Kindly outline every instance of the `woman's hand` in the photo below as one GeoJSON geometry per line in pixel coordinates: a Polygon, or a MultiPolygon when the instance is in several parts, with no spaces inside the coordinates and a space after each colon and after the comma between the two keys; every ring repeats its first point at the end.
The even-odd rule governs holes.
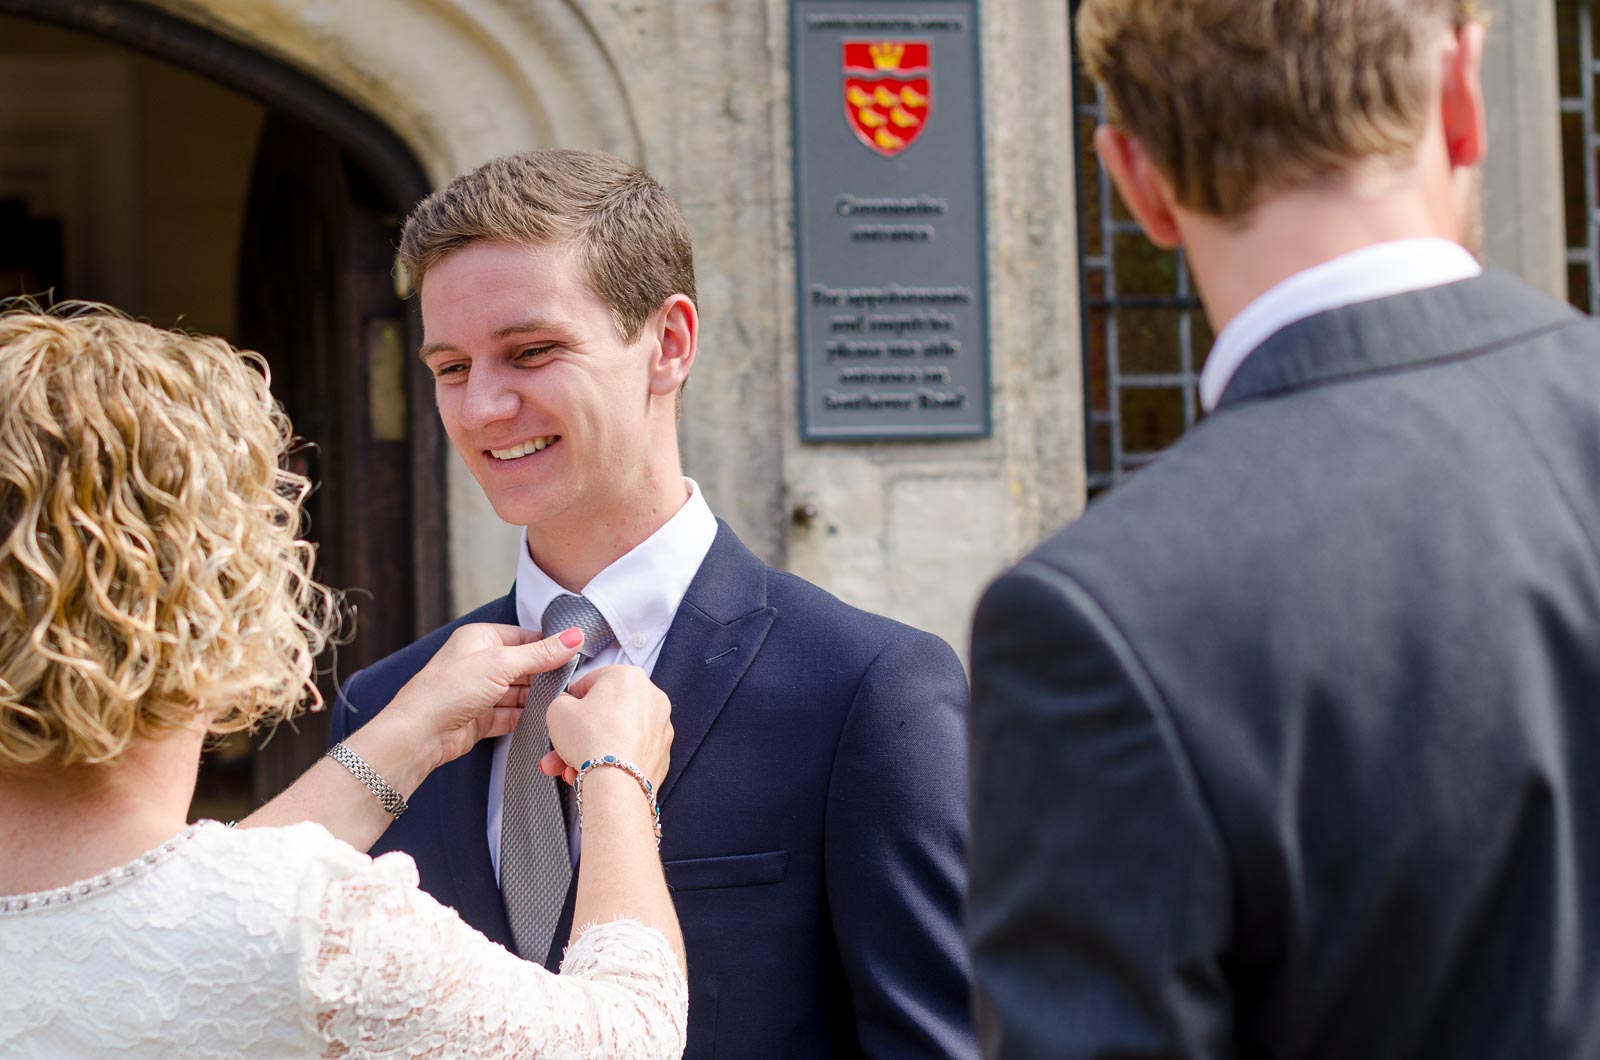
{"type": "Polygon", "coordinates": [[[570,784],[582,762],[609,754],[637,765],[656,786],[660,785],[668,766],[673,735],[670,699],[637,666],[611,665],[583,675],[551,703],[546,715],[553,750],[540,763],[542,771],[553,777],[564,776],[570,784]]]}
{"type": "Polygon", "coordinates": [[[582,643],[582,633],[573,628],[542,640],[532,632],[510,625],[470,624],[458,628],[424,668],[414,675],[372,724],[384,720],[409,727],[418,747],[426,750],[433,769],[466,753],[481,739],[501,736],[514,730],[523,710],[530,675],[556,669],[566,663],[582,643]]]}
{"type": "MultiPolygon", "coordinates": [[[[576,627],[544,639],[514,626],[478,624],[459,627],[428,664],[403,687],[387,707],[342,741],[394,790],[408,800],[433,769],[466,753],[478,740],[512,732],[523,712],[529,674],[552,671],[570,660],[583,638],[576,627]]],[[[368,850],[393,820],[384,804],[346,767],[324,757],[282,793],[240,823],[241,827],[280,826],[312,820],[359,850],[368,850]]]]}

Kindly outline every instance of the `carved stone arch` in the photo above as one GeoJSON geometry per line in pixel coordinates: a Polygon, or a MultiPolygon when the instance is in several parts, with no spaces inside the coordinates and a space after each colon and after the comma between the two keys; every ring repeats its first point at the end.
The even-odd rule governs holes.
{"type": "Polygon", "coordinates": [[[247,5],[228,0],[149,0],[156,7],[275,56],[309,74],[387,125],[422,162],[434,187],[489,157],[529,148],[558,145],[596,148],[643,161],[643,139],[616,60],[578,0],[508,3],[503,0],[255,0],[247,5]]]}

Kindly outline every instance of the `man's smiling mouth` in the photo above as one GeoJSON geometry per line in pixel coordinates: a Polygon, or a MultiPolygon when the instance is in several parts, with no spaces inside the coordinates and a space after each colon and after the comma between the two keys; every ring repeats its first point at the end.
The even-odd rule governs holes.
{"type": "Polygon", "coordinates": [[[495,460],[506,461],[518,459],[544,449],[558,441],[560,436],[551,435],[537,437],[512,448],[488,451],[495,460]]]}

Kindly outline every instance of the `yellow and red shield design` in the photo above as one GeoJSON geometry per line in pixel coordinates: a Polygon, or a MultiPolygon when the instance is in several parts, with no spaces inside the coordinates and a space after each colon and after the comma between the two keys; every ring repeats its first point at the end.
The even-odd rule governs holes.
{"type": "Polygon", "coordinates": [[[924,128],[931,112],[931,45],[927,42],[895,41],[847,41],[843,43],[844,99],[847,122],[864,145],[886,157],[893,157],[911,145],[924,128]]]}

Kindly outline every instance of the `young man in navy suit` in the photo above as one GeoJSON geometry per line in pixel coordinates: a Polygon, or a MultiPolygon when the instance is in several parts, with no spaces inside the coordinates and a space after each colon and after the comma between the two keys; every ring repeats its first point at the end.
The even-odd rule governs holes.
{"type": "MultiPolygon", "coordinates": [[[[580,671],[616,662],[643,667],[672,700],[675,737],[670,770],[658,793],[663,823],[662,858],[684,928],[691,981],[688,1057],[956,1057],[974,1055],[961,919],[965,850],[964,673],[950,648],[933,636],[854,609],[798,578],[768,567],[743,546],[681,469],[676,430],[678,394],[696,359],[698,327],[691,243],[679,207],[653,179],[618,159],[592,152],[544,151],[497,159],[456,179],[412,212],[400,252],[419,292],[425,333],[420,355],[435,378],[438,409],[450,439],[502,519],[525,528],[513,592],[348,679],[332,730],[335,741],[373,715],[463,621],[540,624],[552,599],[579,594],[608,627],[601,648],[580,671]]],[[[522,865],[518,783],[507,784],[512,737],[488,742],[432,774],[375,849],[410,853],[425,888],[490,937],[554,968],[571,933],[571,892],[552,898],[550,942],[515,925],[506,904],[522,865]]],[[[564,860],[581,856],[582,834],[566,799],[564,860]]]]}

